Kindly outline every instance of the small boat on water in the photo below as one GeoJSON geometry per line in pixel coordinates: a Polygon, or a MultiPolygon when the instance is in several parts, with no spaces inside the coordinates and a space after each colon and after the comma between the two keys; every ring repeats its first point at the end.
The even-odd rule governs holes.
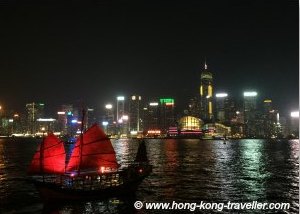
{"type": "Polygon", "coordinates": [[[146,147],[144,141],[139,142],[138,152],[134,161],[126,167],[120,167],[116,159],[116,154],[110,140],[99,126],[95,124],[84,133],[83,132],[77,140],[71,155],[68,161],[66,161],[66,154],[63,142],[54,135],[50,134],[46,136],[36,152],[29,167],[28,173],[31,174],[30,181],[34,183],[38,190],[43,201],[63,200],[77,200],[103,198],[119,196],[126,196],[135,193],[139,185],[152,171],[152,165],[149,164],[146,147]]]}

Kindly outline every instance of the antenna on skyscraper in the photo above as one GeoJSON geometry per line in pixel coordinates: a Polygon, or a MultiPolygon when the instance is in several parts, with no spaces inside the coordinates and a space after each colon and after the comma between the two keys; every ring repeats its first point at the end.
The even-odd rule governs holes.
{"type": "Polygon", "coordinates": [[[206,57],[205,58],[205,65],[204,63],[205,70],[207,70],[206,57]]]}

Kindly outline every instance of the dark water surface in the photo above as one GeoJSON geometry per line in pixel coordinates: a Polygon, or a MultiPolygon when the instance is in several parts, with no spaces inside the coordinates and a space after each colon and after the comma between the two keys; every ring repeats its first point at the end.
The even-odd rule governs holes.
{"type": "MultiPolygon", "coordinates": [[[[161,210],[135,210],[133,205],[136,200],[147,202],[198,202],[202,201],[209,202],[249,202],[253,201],[266,202],[287,202],[291,204],[291,208],[283,213],[299,213],[299,140],[230,140],[225,144],[221,141],[202,141],[195,139],[176,140],[172,139],[165,140],[155,139],[146,140],[149,158],[153,166],[153,173],[142,182],[134,198],[111,198],[104,201],[87,201],[74,204],[43,204],[34,186],[25,182],[27,168],[36,149],[38,142],[31,139],[22,140],[18,139],[0,139],[0,213],[63,213],[67,214],[88,213],[169,213],[161,210]]],[[[133,160],[137,149],[137,140],[115,140],[113,144],[117,154],[117,158],[120,164],[126,164],[133,160]]],[[[270,212],[259,210],[231,212],[225,209],[222,213],[275,213],[274,209],[270,212]]],[[[210,210],[204,213],[219,212],[210,210]]]]}

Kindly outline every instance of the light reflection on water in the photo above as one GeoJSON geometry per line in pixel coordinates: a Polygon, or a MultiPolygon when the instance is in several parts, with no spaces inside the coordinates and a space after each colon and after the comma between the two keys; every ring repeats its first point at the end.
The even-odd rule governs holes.
{"type": "MultiPolygon", "coordinates": [[[[24,181],[26,170],[38,143],[29,141],[25,142],[17,140],[0,140],[0,213],[12,213],[16,212],[25,213],[118,213],[162,213],[162,211],[151,212],[143,210],[137,211],[132,207],[136,199],[147,202],[170,202],[174,200],[180,202],[198,202],[202,200],[208,202],[250,202],[254,200],[261,202],[290,202],[292,207],[287,213],[298,213],[299,206],[298,202],[299,198],[299,140],[283,141],[256,140],[230,140],[225,144],[221,141],[202,141],[195,139],[170,139],[166,140],[154,139],[148,139],[146,142],[150,161],[153,165],[153,173],[142,182],[134,198],[112,198],[105,201],[91,201],[72,204],[51,204],[43,205],[34,187],[24,181]]],[[[117,154],[117,159],[121,165],[125,165],[134,159],[137,148],[137,140],[113,140],[112,142],[117,154]]],[[[255,213],[262,213],[261,210],[255,213]]]]}

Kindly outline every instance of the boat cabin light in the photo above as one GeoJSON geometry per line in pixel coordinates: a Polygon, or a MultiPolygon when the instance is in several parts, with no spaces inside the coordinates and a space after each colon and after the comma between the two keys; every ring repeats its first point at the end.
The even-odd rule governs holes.
{"type": "Polygon", "coordinates": [[[100,172],[103,173],[106,171],[104,166],[100,167],[100,172]]]}

